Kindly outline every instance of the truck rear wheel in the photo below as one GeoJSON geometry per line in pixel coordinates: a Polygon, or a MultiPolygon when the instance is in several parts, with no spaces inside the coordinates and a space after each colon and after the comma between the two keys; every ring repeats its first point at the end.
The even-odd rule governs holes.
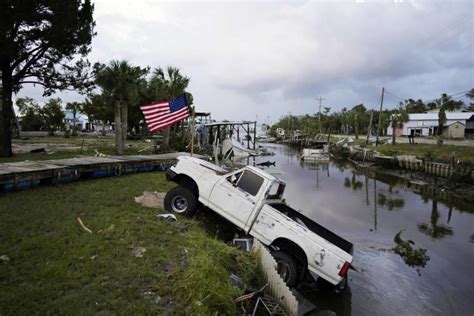
{"type": "Polygon", "coordinates": [[[277,263],[277,271],[281,277],[287,285],[287,286],[292,287],[295,285],[298,275],[298,271],[297,264],[293,257],[282,251],[276,251],[271,253],[277,263]]]}
{"type": "Polygon", "coordinates": [[[185,187],[181,186],[177,186],[172,189],[165,195],[164,202],[164,206],[166,210],[187,216],[192,216],[195,212],[197,208],[197,198],[193,192],[189,189],[185,187]]]}

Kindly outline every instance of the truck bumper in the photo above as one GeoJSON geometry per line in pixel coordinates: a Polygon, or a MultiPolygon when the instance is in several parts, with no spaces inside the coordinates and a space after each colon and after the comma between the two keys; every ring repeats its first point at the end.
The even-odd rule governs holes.
{"type": "Polygon", "coordinates": [[[170,169],[169,168],[166,172],[166,179],[169,181],[173,181],[173,180],[177,175],[177,173],[170,169]]]}

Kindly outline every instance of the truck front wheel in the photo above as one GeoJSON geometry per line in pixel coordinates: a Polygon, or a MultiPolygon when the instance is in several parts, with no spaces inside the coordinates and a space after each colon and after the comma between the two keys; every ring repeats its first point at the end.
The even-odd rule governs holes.
{"type": "Polygon", "coordinates": [[[282,251],[276,251],[271,253],[277,263],[277,271],[288,287],[292,287],[295,285],[298,275],[298,271],[297,264],[293,258],[293,257],[282,251]]]}
{"type": "Polygon", "coordinates": [[[197,208],[197,198],[191,190],[185,187],[181,186],[177,186],[170,190],[166,195],[164,199],[164,206],[166,210],[174,212],[183,215],[188,216],[192,216],[195,212],[197,208]]]}

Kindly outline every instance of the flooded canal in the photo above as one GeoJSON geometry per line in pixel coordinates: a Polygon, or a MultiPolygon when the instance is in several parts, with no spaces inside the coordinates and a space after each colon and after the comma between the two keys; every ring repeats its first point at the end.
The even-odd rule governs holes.
{"type": "Polygon", "coordinates": [[[354,171],[349,164],[331,162],[327,164],[309,166],[301,165],[296,150],[282,145],[266,144],[269,150],[275,152],[275,156],[255,158],[255,162],[276,161],[276,167],[265,168],[287,182],[285,197],[288,204],[354,243],[354,264],[359,272],[352,271],[349,278],[350,290],[341,295],[324,295],[308,290],[302,294],[320,309],[332,310],[339,315],[474,315],[474,278],[472,274],[474,265],[474,205],[451,205],[435,198],[424,197],[393,181],[375,180],[354,171]],[[415,242],[414,248],[425,248],[430,259],[424,268],[409,267],[402,258],[391,250],[395,246],[394,235],[403,230],[401,237],[415,242]]]}

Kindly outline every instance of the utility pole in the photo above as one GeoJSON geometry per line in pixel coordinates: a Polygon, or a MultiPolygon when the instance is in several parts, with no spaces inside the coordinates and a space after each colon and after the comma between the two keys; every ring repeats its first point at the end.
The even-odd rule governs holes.
{"type": "Polygon", "coordinates": [[[382,116],[382,111],[384,95],[384,86],[382,89],[381,100],[379,113],[379,117],[377,129],[376,142],[376,146],[378,146],[379,142],[379,137],[381,128],[382,116]]]}
{"type": "Polygon", "coordinates": [[[373,119],[373,115],[374,111],[372,111],[370,117],[370,119],[368,129],[367,137],[366,141],[366,145],[368,145],[369,140],[371,133],[371,128],[373,119]]]}
{"type": "Polygon", "coordinates": [[[318,100],[319,100],[319,113],[318,117],[319,121],[319,127],[320,129],[319,134],[322,134],[321,116],[321,111],[322,101],[327,99],[320,97],[318,98],[315,99],[318,100]]]}

